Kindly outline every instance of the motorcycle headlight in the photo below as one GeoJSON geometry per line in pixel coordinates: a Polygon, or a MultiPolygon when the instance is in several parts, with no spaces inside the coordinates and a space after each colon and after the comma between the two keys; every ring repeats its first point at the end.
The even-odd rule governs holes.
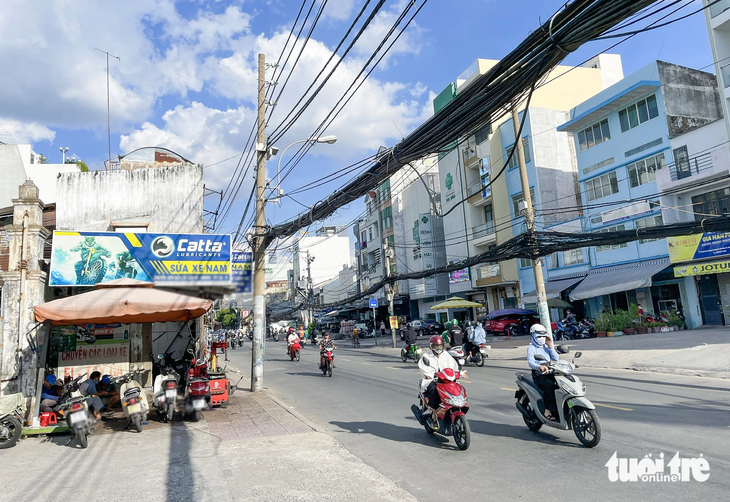
{"type": "Polygon", "coordinates": [[[561,381],[560,383],[560,387],[561,387],[563,391],[569,394],[574,394],[574,390],[567,384],[561,381]]]}

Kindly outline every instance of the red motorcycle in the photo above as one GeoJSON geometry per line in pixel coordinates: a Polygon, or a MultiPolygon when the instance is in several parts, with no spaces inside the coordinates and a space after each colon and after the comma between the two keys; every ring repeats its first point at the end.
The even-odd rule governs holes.
{"type": "Polygon", "coordinates": [[[210,387],[206,362],[201,359],[193,359],[188,374],[184,400],[185,404],[184,411],[184,416],[192,416],[194,421],[200,421],[203,417],[202,411],[209,408],[211,399],[210,387]]]}
{"type": "Polygon", "coordinates": [[[427,418],[432,412],[431,408],[426,404],[424,399],[425,387],[419,383],[419,405],[412,405],[411,409],[419,423],[424,426],[427,433],[432,434],[437,432],[444,436],[453,436],[459,450],[465,450],[469,448],[471,432],[470,427],[465,415],[468,411],[469,406],[464,388],[457,381],[463,373],[447,368],[435,374],[437,383],[436,389],[442,402],[437,410],[438,424],[432,424],[427,418]]]}
{"type": "Polygon", "coordinates": [[[300,354],[301,346],[299,341],[294,341],[291,345],[289,349],[289,354],[292,361],[295,359],[298,361],[300,360],[300,354]]]}
{"type": "Polygon", "coordinates": [[[320,369],[323,371],[323,374],[332,377],[332,371],[334,364],[333,348],[329,347],[324,349],[323,360],[323,364],[320,369]]]}

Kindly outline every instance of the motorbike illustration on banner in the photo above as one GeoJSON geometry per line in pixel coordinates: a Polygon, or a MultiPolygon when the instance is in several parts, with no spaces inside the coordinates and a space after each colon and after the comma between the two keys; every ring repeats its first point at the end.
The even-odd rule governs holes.
{"type": "Polygon", "coordinates": [[[230,235],[168,234],[54,231],[49,286],[90,286],[117,279],[133,279],[171,285],[212,285],[231,282],[231,264],[230,235]]]}

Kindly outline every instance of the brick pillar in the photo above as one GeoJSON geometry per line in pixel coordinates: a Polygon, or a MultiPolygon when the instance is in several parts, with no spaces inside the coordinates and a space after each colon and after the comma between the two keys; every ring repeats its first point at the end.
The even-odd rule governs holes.
{"type": "MultiPolygon", "coordinates": [[[[29,180],[19,187],[19,198],[12,200],[14,208],[13,224],[5,227],[9,242],[9,272],[2,272],[5,309],[2,351],[0,355],[0,394],[22,392],[28,397],[34,397],[36,393],[38,362],[36,353],[32,351],[26,334],[34,325],[33,306],[44,302],[46,278],[47,274],[42,270],[44,245],[50,234],[49,230],[43,226],[43,204],[39,197],[39,189],[29,180]]],[[[38,332],[29,335],[35,340],[38,332]]]]}

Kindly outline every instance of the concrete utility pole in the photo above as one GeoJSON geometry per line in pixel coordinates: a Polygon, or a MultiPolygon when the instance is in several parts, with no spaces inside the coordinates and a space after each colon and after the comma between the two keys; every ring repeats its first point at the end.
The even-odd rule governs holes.
{"type": "MultiPolygon", "coordinates": [[[[512,117],[515,136],[516,153],[518,157],[519,169],[524,201],[526,205],[525,214],[525,218],[528,232],[535,232],[535,217],[530,193],[530,189],[523,148],[522,139],[519,135],[519,118],[517,110],[514,106],[512,109],[512,117]]],[[[552,336],[551,326],[541,262],[540,258],[532,259],[532,263],[535,279],[538,311],[541,323],[546,329],[549,335],[552,336]]],[[[527,109],[523,113],[528,113],[527,109]]]]}
{"type": "Polygon", "coordinates": [[[258,130],[256,147],[257,155],[256,188],[256,208],[253,289],[253,308],[254,330],[251,376],[251,392],[261,392],[263,385],[264,362],[265,306],[265,240],[265,177],[266,145],[265,122],[265,54],[259,54],[258,65],[258,130]]]}
{"type": "MultiPolygon", "coordinates": [[[[392,283],[386,286],[386,292],[389,303],[389,316],[394,317],[394,302],[395,284],[392,283]]],[[[387,269],[385,276],[391,275],[390,268],[391,270],[391,259],[395,257],[395,250],[388,245],[385,250],[385,261],[387,269]]],[[[392,347],[396,349],[396,329],[391,325],[392,347]]]]}
{"type": "Polygon", "coordinates": [[[313,287],[311,275],[311,264],[315,259],[315,257],[310,257],[309,251],[307,251],[307,274],[308,304],[308,313],[307,330],[313,319],[313,287]]]}

